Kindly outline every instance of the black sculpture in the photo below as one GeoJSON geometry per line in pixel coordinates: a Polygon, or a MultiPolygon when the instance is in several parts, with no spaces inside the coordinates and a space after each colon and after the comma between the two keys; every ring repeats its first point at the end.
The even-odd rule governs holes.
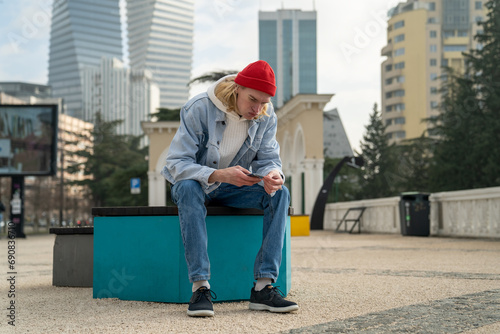
{"type": "Polygon", "coordinates": [[[336,177],[342,166],[346,163],[349,167],[360,168],[364,162],[361,156],[353,157],[355,156],[346,156],[337,164],[333,170],[329,175],[322,186],[317,196],[313,209],[311,216],[311,220],[310,225],[311,230],[322,230],[324,221],[324,213],[327,200],[329,192],[336,177]]]}

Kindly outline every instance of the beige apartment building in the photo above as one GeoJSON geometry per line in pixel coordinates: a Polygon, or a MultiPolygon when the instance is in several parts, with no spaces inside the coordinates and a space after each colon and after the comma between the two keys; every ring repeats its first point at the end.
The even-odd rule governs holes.
{"type": "Polygon", "coordinates": [[[400,3],[388,12],[387,44],[381,51],[382,56],[388,57],[382,62],[381,68],[382,118],[387,127],[386,133],[390,143],[397,143],[403,140],[420,137],[427,129],[427,123],[422,120],[438,115],[441,98],[439,91],[442,82],[440,78],[444,67],[448,66],[458,70],[463,70],[464,63],[462,52],[481,47],[473,38],[481,28],[476,22],[486,19],[487,10],[484,5],[486,1],[466,0],[409,0],[405,3],[400,3]]]}

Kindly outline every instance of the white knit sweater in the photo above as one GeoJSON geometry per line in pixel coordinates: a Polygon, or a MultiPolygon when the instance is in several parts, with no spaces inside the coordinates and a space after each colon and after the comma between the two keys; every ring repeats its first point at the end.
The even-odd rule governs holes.
{"type": "Polygon", "coordinates": [[[219,82],[226,78],[223,78],[208,88],[207,92],[210,99],[215,105],[219,109],[226,113],[226,127],[223,134],[223,138],[219,148],[220,159],[219,164],[219,169],[227,168],[234,158],[248,136],[248,130],[250,122],[233,111],[230,113],[220,100],[216,97],[214,92],[215,88],[219,82]]]}

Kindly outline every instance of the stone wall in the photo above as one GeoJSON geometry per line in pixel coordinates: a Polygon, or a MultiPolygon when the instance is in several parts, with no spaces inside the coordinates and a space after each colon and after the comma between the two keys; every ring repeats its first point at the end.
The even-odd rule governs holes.
{"type": "MultiPolygon", "coordinates": [[[[487,188],[459,191],[435,193],[430,195],[430,229],[431,235],[438,236],[469,237],[500,238],[500,187],[487,188]]],[[[365,206],[366,208],[361,220],[361,231],[367,233],[401,233],[399,213],[400,196],[395,197],[327,204],[325,212],[324,225],[324,230],[335,230],[338,223],[349,208],[365,206]]]]}

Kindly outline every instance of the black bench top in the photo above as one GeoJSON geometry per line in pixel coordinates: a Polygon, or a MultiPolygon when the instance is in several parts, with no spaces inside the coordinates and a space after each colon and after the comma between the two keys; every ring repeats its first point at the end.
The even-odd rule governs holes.
{"type": "MultiPolygon", "coordinates": [[[[98,207],[92,208],[92,217],[119,216],[174,216],[178,215],[178,211],[177,207],[169,206],[141,206],[137,207],[98,207]]],[[[263,215],[263,211],[256,209],[243,209],[220,206],[207,206],[207,215],[212,216],[224,216],[231,215],[229,216],[246,215],[263,215]]],[[[290,206],[289,211],[289,215],[293,214],[293,210],[290,206]]]]}
{"type": "Polygon", "coordinates": [[[64,235],[85,234],[93,234],[94,227],[53,227],[49,229],[49,234],[64,235]]]}

